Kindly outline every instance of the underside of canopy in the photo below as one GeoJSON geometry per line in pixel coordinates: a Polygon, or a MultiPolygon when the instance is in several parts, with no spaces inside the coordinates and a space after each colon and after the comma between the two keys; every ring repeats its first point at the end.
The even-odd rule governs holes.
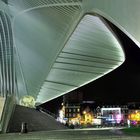
{"type": "Polygon", "coordinates": [[[4,32],[0,32],[2,42],[0,45],[1,63],[0,61],[1,68],[0,72],[1,76],[0,82],[5,86],[1,86],[1,91],[7,92],[10,88],[10,95],[13,92],[17,92],[18,100],[24,96],[29,95],[35,98],[36,102],[42,103],[53,99],[99,78],[110,72],[120,66],[125,60],[125,56],[121,45],[115,34],[104,20],[105,18],[114,24],[125,33],[138,45],[140,40],[139,32],[138,28],[140,23],[139,16],[139,6],[140,2],[136,0],[132,1],[132,0],[116,0],[117,1],[108,0],[104,1],[100,0],[0,0],[0,8],[2,12],[0,16],[1,21],[0,26],[4,32]],[[11,41],[7,48],[6,41],[9,37],[11,41]],[[6,20],[8,27],[2,25],[6,20]],[[2,13],[6,17],[2,18],[2,13]],[[137,22],[133,19],[137,17],[137,22]],[[5,68],[7,71],[7,76],[5,73],[5,68]]]}

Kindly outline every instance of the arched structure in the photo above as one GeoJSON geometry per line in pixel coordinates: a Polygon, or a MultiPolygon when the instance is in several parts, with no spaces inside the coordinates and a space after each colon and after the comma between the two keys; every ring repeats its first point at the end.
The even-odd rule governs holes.
{"type": "Polygon", "coordinates": [[[140,0],[105,0],[107,1],[99,0],[0,0],[0,37],[1,41],[0,48],[0,55],[1,59],[0,63],[1,67],[0,68],[1,96],[5,96],[8,94],[12,94],[16,96],[17,100],[19,100],[24,96],[28,95],[33,96],[38,103],[43,103],[66,93],[90,82],[110,72],[121,65],[125,60],[125,56],[121,44],[109,26],[104,19],[105,18],[114,24],[124,32],[139,46],[140,38],[139,21],[140,23],[139,14],[139,8],[140,0]]]}

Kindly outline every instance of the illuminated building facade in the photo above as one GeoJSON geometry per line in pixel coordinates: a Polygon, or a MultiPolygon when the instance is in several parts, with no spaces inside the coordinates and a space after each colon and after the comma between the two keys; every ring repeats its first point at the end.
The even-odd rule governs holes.
{"type": "Polygon", "coordinates": [[[93,125],[94,117],[93,111],[87,106],[82,112],[81,117],[81,125],[93,125]]]}
{"type": "Polygon", "coordinates": [[[140,110],[136,109],[138,110],[134,109],[133,110],[129,110],[128,120],[130,121],[130,126],[140,126],[140,110]]]}
{"type": "Polygon", "coordinates": [[[76,118],[79,114],[80,116],[80,106],[76,106],[74,105],[72,106],[65,106],[65,117],[68,118],[76,118]]]}

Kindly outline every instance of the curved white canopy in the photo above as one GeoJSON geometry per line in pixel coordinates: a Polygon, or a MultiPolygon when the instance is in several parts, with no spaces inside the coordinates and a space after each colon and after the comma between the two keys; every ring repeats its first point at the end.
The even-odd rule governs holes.
{"type": "Polygon", "coordinates": [[[30,95],[34,97],[37,102],[43,103],[66,93],[90,82],[110,72],[122,64],[125,59],[124,53],[121,45],[115,35],[102,18],[102,16],[109,20],[117,26],[139,45],[140,38],[139,34],[140,30],[138,30],[139,26],[139,6],[140,2],[137,0],[108,0],[104,1],[100,0],[32,0],[8,0],[8,6],[2,10],[10,15],[11,18],[16,54],[15,58],[16,62],[16,75],[19,97],[26,95],[30,95]],[[133,16],[129,16],[133,14],[133,16]]]}

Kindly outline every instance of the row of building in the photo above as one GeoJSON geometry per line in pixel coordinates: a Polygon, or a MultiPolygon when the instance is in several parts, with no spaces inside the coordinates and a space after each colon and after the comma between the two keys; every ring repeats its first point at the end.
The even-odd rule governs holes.
{"type": "Polygon", "coordinates": [[[140,111],[138,107],[137,108],[135,103],[124,105],[114,105],[108,106],[110,105],[102,106],[95,106],[95,102],[93,101],[83,101],[80,93],[75,95],[73,96],[69,94],[65,96],[64,96],[63,100],[62,107],[59,112],[58,122],[59,121],[67,125],[73,125],[78,127],[79,126],[87,127],[91,126],[92,127],[96,126],[101,127],[114,126],[129,126],[127,127],[134,126],[138,126],[140,123],[140,111]],[[77,95],[77,98],[75,98],[76,95],[77,95]],[[73,98],[74,96],[74,99],[71,98],[73,98]]]}

